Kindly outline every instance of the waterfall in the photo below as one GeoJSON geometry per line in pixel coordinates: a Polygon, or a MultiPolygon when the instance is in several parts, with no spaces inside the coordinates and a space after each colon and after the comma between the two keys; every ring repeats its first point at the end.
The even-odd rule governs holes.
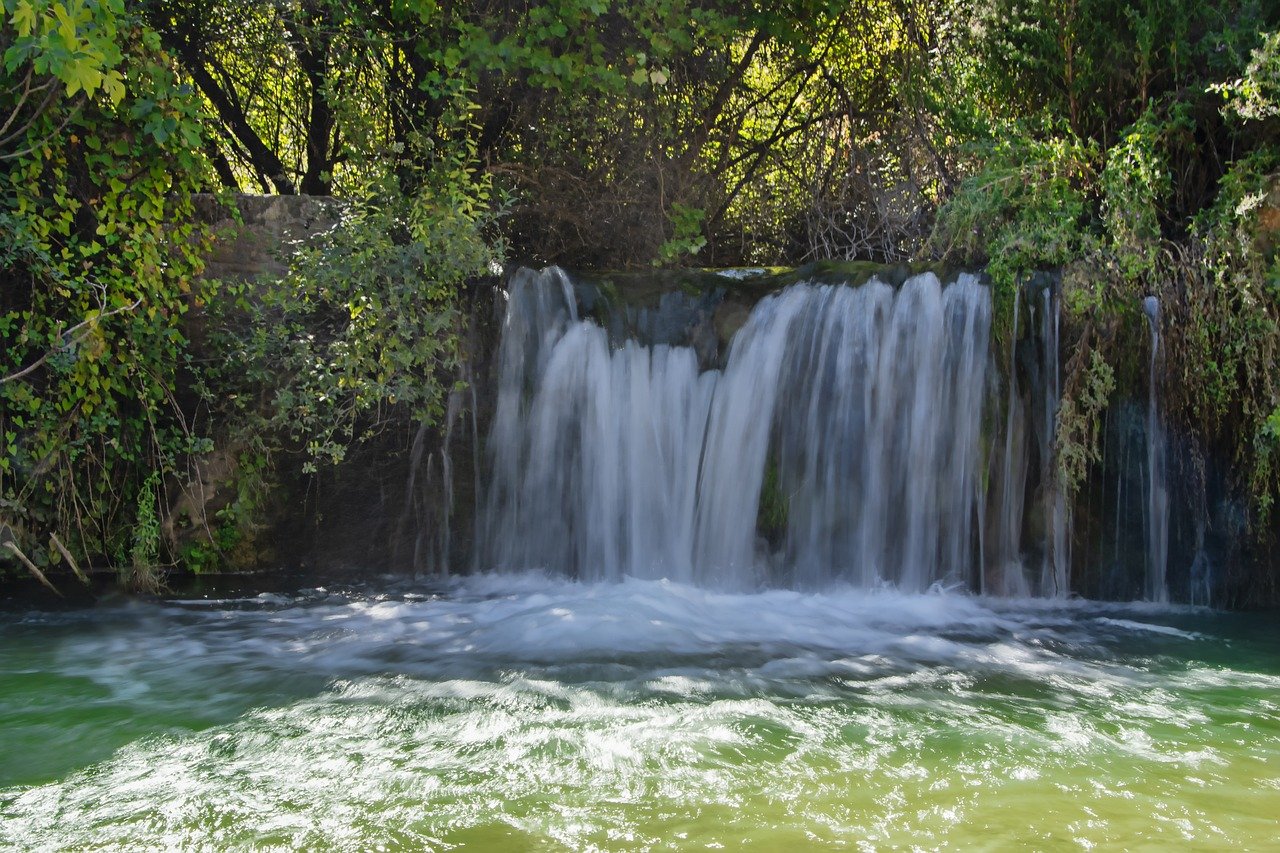
{"type": "Polygon", "coordinates": [[[1061,393],[1059,334],[1060,308],[1056,287],[1044,286],[1041,291],[1043,306],[1040,335],[1043,409],[1040,436],[1045,534],[1040,586],[1041,596],[1060,597],[1068,595],[1070,575],[1070,508],[1062,491],[1055,466],[1056,422],[1061,393]]]}
{"type": "Polygon", "coordinates": [[[875,279],[860,287],[798,284],[762,299],[733,341],[724,370],[701,370],[692,348],[664,344],[646,347],[633,339],[612,348],[602,326],[578,319],[571,289],[563,273],[553,270],[520,273],[511,281],[499,360],[499,394],[489,446],[491,475],[477,533],[477,563],[483,568],[541,568],[590,580],[663,577],[723,588],[752,588],[762,585],[808,587],[838,582],[922,590],[936,583],[977,586],[981,572],[980,522],[983,508],[981,434],[988,367],[990,293],[971,275],[944,287],[934,274],[914,275],[897,290],[875,279]],[[776,515],[777,542],[759,534],[765,509],[776,515]]]}
{"type": "Polygon", "coordinates": [[[1169,531],[1169,498],[1167,486],[1166,442],[1157,404],[1157,364],[1160,347],[1160,303],[1156,296],[1146,296],[1143,302],[1143,309],[1148,321],[1151,342],[1146,439],[1147,450],[1145,523],[1146,543],[1146,570],[1144,590],[1147,601],[1168,602],[1168,592],[1166,579],[1169,531]]]}
{"type": "Polygon", "coordinates": [[[1018,390],[1016,356],[1019,334],[1022,288],[1016,288],[1014,297],[1012,334],[1010,343],[1007,396],[1003,454],[998,459],[1000,466],[999,513],[995,520],[996,539],[994,557],[995,562],[989,579],[985,577],[979,591],[1011,596],[1026,597],[1032,591],[1026,579],[1021,557],[1021,545],[1027,460],[1026,416],[1018,390]]]}

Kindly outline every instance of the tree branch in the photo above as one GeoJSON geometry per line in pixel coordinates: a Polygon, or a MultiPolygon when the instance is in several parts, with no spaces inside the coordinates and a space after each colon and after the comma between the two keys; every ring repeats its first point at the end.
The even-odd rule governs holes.
{"type": "Polygon", "coordinates": [[[32,373],[42,365],[51,357],[59,352],[82,343],[90,333],[92,328],[103,319],[128,311],[136,309],[141,303],[142,299],[138,299],[129,305],[120,307],[97,315],[79,323],[64,332],[58,333],[62,336],[71,335],[83,330],[75,339],[65,342],[62,346],[51,349],[30,365],[12,374],[0,378],[0,385],[20,379],[32,373]]]}

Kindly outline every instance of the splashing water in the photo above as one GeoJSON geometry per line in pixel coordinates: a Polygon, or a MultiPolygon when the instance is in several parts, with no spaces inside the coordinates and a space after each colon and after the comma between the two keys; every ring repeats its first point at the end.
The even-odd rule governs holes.
{"type": "Polygon", "coordinates": [[[1056,467],[1057,416],[1061,397],[1060,349],[1059,342],[1060,307],[1056,288],[1044,287],[1042,291],[1043,306],[1041,335],[1043,376],[1043,418],[1040,438],[1043,486],[1047,492],[1044,500],[1046,538],[1040,588],[1041,595],[1064,597],[1070,592],[1070,549],[1071,511],[1060,483],[1056,467]]]}
{"type": "Polygon", "coordinates": [[[0,847],[7,849],[452,849],[659,849],[719,846],[766,850],[842,846],[1197,846],[1259,850],[1274,843],[1274,804],[1280,791],[1280,647],[1266,618],[1157,607],[873,592],[838,586],[819,594],[779,590],[744,595],[655,580],[588,585],[533,574],[459,579],[437,587],[165,605],[139,604],[64,615],[32,614],[0,628],[0,847]]]}
{"type": "Polygon", "coordinates": [[[1008,368],[1003,453],[994,458],[1000,469],[998,513],[995,519],[994,547],[992,552],[993,564],[984,570],[979,593],[1023,597],[1030,595],[1031,586],[1027,580],[1021,552],[1025,481],[1027,473],[1027,450],[1026,416],[1018,387],[1016,353],[1018,344],[1022,287],[1014,291],[1013,321],[1008,368]]]}
{"type": "MultiPolygon", "coordinates": [[[[27,613],[0,624],[0,849],[687,849],[1182,847],[1261,849],[1273,845],[1280,776],[1280,645],[1272,617],[1165,606],[959,595],[941,591],[952,583],[1015,597],[1030,590],[1018,542],[1030,441],[1051,448],[1058,395],[1057,308],[1047,291],[1041,304],[1039,358],[1027,381],[1044,386],[1044,407],[1023,405],[1011,372],[991,552],[980,533],[986,496],[981,434],[989,370],[990,295],[969,276],[945,287],[931,274],[911,278],[897,291],[875,280],[859,288],[798,285],[763,300],[738,334],[723,370],[702,370],[691,348],[610,342],[604,328],[580,320],[568,279],[554,270],[515,276],[499,356],[499,386],[477,564],[508,572],[355,590],[208,602],[138,603],[65,614],[27,613]]],[[[1052,490],[1042,495],[1046,544],[1039,593],[1065,592],[1069,518],[1052,490]]]]}

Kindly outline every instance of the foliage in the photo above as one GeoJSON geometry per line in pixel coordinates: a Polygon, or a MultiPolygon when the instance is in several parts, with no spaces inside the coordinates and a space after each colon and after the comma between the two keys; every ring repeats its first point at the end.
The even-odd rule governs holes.
{"type": "MultiPolygon", "coordinates": [[[[153,592],[159,589],[155,569],[159,562],[160,544],[160,524],[157,510],[159,478],[159,470],[152,470],[138,491],[133,530],[133,541],[130,549],[128,566],[131,570],[130,586],[153,592]]],[[[127,564],[120,560],[122,566],[127,564]]]]}
{"type": "Polygon", "coordinates": [[[1002,288],[1013,288],[1022,276],[1033,270],[1061,266],[1092,251],[1099,238],[1089,219],[1091,208],[1090,193],[1096,180],[1098,154],[1094,146],[1067,133],[1042,139],[1016,132],[992,141],[984,152],[982,169],[964,181],[956,195],[942,210],[932,239],[935,250],[943,257],[985,262],[990,277],[1002,288]]]}
{"type": "Polygon", "coordinates": [[[1262,35],[1262,44],[1253,50],[1244,75],[1230,82],[1212,86],[1210,90],[1222,92],[1227,101],[1227,108],[1234,116],[1246,121],[1263,121],[1280,116],[1280,31],[1262,35]]]}
{"type": "Polygon", "coordinates": [[[1274,13],[1246,1],[1210,11],[1194,4],[1101,3],[1096,0],[1001,0],[976,16],[986,22],[974,44],[982,84],[970,92],[954,90],[955,114],[973,117],[959,167],[970,172],[939,211],[930,246],[953,263],[987,263],[1002,313],[996,329],[1007,328],[1012,289],[1037,269],[1061,269],[1065,352],[1090,353],[1067,362],[1056,449],[1058,477],[1068,487],[1079,483],[1096,455],[1096,434],[1107,388],[1145,375],[1126,365],[1118,327],[1139,328],[1142,297],[1154,294],[1164,308],[1165,366],[1175,376],[1166,399],[1167,416],[1192,426],[1205,443],[1231,449],[1248,474],[1246,485],[1260,509],[1266,510],[1278,490],[1265,425],[1280,399],[1274,380],[1278,338],[1274,242],[1260,233],[1274,186],[1276,113],[1274,13]]]}
{"type": "Polygon", "coordinates": [[[261,535],[269,526],[273,497],[279,488],[265,431],[250,429],[254,419],[244,417],[234,405],[219,408],[218,412],[225,417],[224,435],[233,434],[237,443],[232,444],[224,438],[219,450],[204,455],[197,464],[209,481],[200,490],[190,489],[183,495],[189,502],[185,508],[180,501],[177,510],[187,509],[191,527],[183,530],[180,518],[171,517],[167,526],[161,528],[168,548],[174,549],[180,566],[196,574],[215,572],[231,567],[242,568],[260,565],[272,553],[268,542],[263,544],[261,535]],[[229,487],[234,491],[220,500],[217,491],[229,487]],[[202,498],[213,498],[198,505],[202,498]]]}
{"type": "Polygon", "coordinates": [[[1149,278],[1155,270],[1162,233],[1159,218],[1170,193],[1170,178],[1159,147],[1160,137],[1164,130],[1151,112],[1147,112],[1123,133],[1120,139],[1107,153],[1106,162],[1099,181],[1102,199],[1101,216],[1106,238],[1119,266],[1119,274],[1130,281],[1149,278]]]}
{"type": "Polygon", "coordinates": [[[732,2],[724,0],[533,0],[527,3],[189,0],[0,0],[0,345],[0,514],[43,566],[51,532],[88,560],[150,567],[176,557],[206,569],[248,546],[280,462],[296,451],[309,471],[344,461],[351,447],[384,431],[438,421],[457,372],[460,291],[503,255],[597,267],[681,263],[793,263],[822,258],[985,265],[995,287],[998,336],[1009,331],[1015,290],[1039,270],[1060,270],[1066,370],[1054,469],[1069,488],[1096,462],[1098,417],[1108,397],[1139,380],[1121,332],[1141,328],[1140,299],[1155,295],[1163,305],[1168,416],[1236,457],[1260,510],[1280,494],[1278,192],[1280,112],[1280,10],[1255,0],[1205,4],[1182,0],[973,0],[732,2]],[[197,283],[204,239],[188,197],[214,183],[228,189],[340,195],[340,223],[300,249],[279,286],[197,283]],[[185,512],[208,533],[181,543],[173,533],[176,496],[216,461],[236,487],[223,506],[185,512]],[[196,363],[183,314],[196,304],[214,331],[196,363]]]}
{"type": "MultiPolygon", "coordinates": [[[[551,0],[522,4],[408,2],[359,5],[333,0],[268,5],[240,0],[141,2],[141,7],[213,112],[211,161],[225,187],[358,195],[391,173],[412,193],[410,161],[417,137],[456,141],[459,128],[448,118],[459,96],[474,105],[474,121],[467,130],[480,160],[516,198],[509,230],[520,256],[612,266],[674,259],[700,238],[724,260],[784,258],[793,240],[804,241],[805,217],[860,232],[882,229],[880,196],[893,186],[896,212],[907,209],[929,180],[919,150],[883,133],[905,121],[892,100],[907,57],[940,49],[933,36],[953,3],[937,0],[907,7],[879,2],[858,6],[819,0],[745,5],[709,0],[638,2],[551,0]],[[859,148],[876,146],[875,168],[853,183],[842,179],[859,148]],[[672,236],[681,209],[706,211],[700,231],[672,236]],[[750,232],[749,241],[716,238],[736,231],[750,232]]],[[[898,252],[896,238],[884,234],[864,251],[898,252]]]]}
{"type": "Polygon", "coordinates": [[[123,57],[119,44],[119,22],[123,15],[123,0],[103,2],[32,0],[4,0],[0,5],[0,59],[7,83],[0,92],[0,161],[17,159],[54,135],[50,125],[45,125],[46,136],[30,136],[42,118],[66,99],[103,93],[113,106],[125,97],[123,57]]]}
{"type": "Polygon", "coordinates": [[[684,257],[698,254],[706,244],[706,238],[702,234],[705,212],[701,209],[677,203],[673,203],[670,215],[673,236],[659,247],[658,256],[654,261],[655,265],[661,264],[670,265],[684,257]]]}
{"type": "Polygon", "coordinates": [[[1087,368],[1080,378],[1081,389],[1063,399],[1056,416],[1056,458],[1058,482],[1066,495],[1074,495],[1084,482],[1090,464],[1101,462],[1099,437],[1101,417],[1116,386],[1114,371],[1097,349],[1090,349],[1087,368]]]}
{"type": "Polygon", "coordinates": [[[57,82],[57,98],[46,95],[38,112],[18,103],[10,108],[24,132],[6,152],[7,169],[0,174],[0,277],[0,492],[0,515],[27,533],[22,542],[38,565],[57,558],[41,544],[54,532],[78,557],[104,560],[129,552],[142,492],[158,473],[178,472],[183,454],[201,445],[178,418],[172,389],[186,357],[180,325],[201,267],[201,231],[192,221],[189,194],[200,185],[203,168],[201,125],[193,98],[177,80],[155,36],[122,11],[120,3],[20,3],[5,4],[5,79],[23,91],[57,82]]]}
{"type": "Polygon", "coordinates": [[[1258,439],[1255,463],[1253,468],[1251,485],[1255,493],[1261,496],[1259,502],[1259,510],[1264,520],[1268,518],[1275,502],[1276,481],[1280,479],[1280,433],[1280,405],[1265,420],[1258,439]]]}
{"type": "Polygon", "coordinates": [[[392,423],[434,423],[442,417],[459,352],[457,295],[468,281],[487,274],[501,259],[501,246],[487,239],[495,214],[487,178],[477,173],[469,149],[442,150],[433,147],[416,195],[408,198],[391,185],[378,197],[343,204],[339,222],[297,250],[287,276],[276,285],[246,284],[228,290],[239,296],[239,314],[211,305],[213,319],[224,329],[215,345],[228,354],[204,376],[211,402],[230,401],[233,408],[222,416],[247,424],[253,436],[268,437],[264,452],[304,451],[304,471],[314,472],[320,463],[340,464],[352,443],[367,440],[392,423]],[[264,407],[256,402],[265,392],[270,398],[264,407]]]}
{"type": "Polygon", "coordinates": [[[1280,401],[1280,379],[1275,368],[1280,361],[1280,259],[1276,250],[1274,224],[1269,237],[1261,217],[1266,210],[1275,211],[1276,197],[1267,202],[1268,192],[1274,193],[1280,150],[1265,147],[1236,162],[1223,179],[1219,198],[1195,220],[1195,243],[1182,261],[1189,283],[1179,325],[1177,355],[1171,367],[1185,415],[1201,434],[1215,438],[1229,449],[1247,473],[1249,488],[1264,519],[1280,490],[1280,469],[1276,467],[1271,419],[1280,401]]]}
{"type": "Polygon", "coordinates": [[[487,176],[477,171],[474,150],[465,137],[448,147],[424,140],[413,195],[404,194],[396,180],[388,178],[376,194],[331,204],[336,222],[293,248],[288,273],[278,280],[219,283],[219,298],[203,308],[209,331],[196,379],[212,422],[218,424],[217,452],[205,458],[207,478],[218,481],[219,498],[191,509],[191,525],[171,531],[183,563],[194,571],[215,571],[230,565],[256,565],[266,556],[258,535],[282,495],[347,460],[352,448],[376,440],[379,453],[395,453],[403,437],[439,424],[460,375],[460,295],[473,279],[491,274],[504,248],[494,229],[503,207],[487,176]]]}

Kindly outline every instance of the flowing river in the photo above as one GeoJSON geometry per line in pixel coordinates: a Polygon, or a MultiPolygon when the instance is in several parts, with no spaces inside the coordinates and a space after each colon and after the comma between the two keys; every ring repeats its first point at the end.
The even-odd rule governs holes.
{"type": "Polygon", "coordinates": [[[1165,605],[990,598],[936,591],[916,595],[836,586],[819,593],[778,590],[738,594],[649,579],[596,584],[518,573],[482,576],[424,586],[399,583],[232,600],[118,604],[84,611],[11,615],[0,629],[0,849],[219,849],[793,849],[820,847],[1095,848],[1260,849],[1273,846],[1280,792],[1280,644],[1273,615],[1230,614],[1165,605]]]}

